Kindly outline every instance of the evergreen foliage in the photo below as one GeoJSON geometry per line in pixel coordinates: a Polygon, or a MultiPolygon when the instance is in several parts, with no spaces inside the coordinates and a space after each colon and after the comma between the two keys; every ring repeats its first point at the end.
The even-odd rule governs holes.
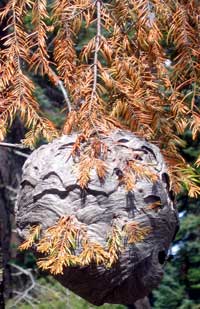
{"type": "MultiPolygon", "coordinates": [[[[199,21],[200,11],[199,1],[171,0],[164,1],[158,0],[100,1],[78,0],[74,1],[60,0],[49,1],[43,0],[9,0],[0,12],[0,23],[7,23],[2,41],[4,45],[0,52],[0,139],[4,139],[16,115],[20,116],[29,131],[23,142],[32,148],[42,135],[48,141],[62,134],[68,134],[73,130],[78,130],[81,134],[73,153],[78,153],[82,138],[87,139],[95,132],[102,130],[106,133],[117,127],[124,127],[154,143],[160,147],[171,172],[172,185],[173,191],[180,192],[183,183],[192,198],[199,194],[199,171],[193,163],[195,158],[197,167],[200,163],[196,148],[186,147],[184,132],[193,131],[189,141],[193,140],[197,148],[200,125],[199,106],[199,94],[200,25],[199,21]],[[42,78],[60,89],[66,104],[66,114],[60,121],[42,88],[37,85],[42,78]],[[66,122],[61,130],[61,122],[66,122]]],[[[172,265],[167,266],[166,275],[159,291],[155,292],[155,309],[167,308],[194,309],[200,308],[199,289],[199,259],[200,253],[199,236],[199,203],[193,200],[189,200],[185,192],[179,199],[179,210],[184,212],[181,222],[181,227],[176,241],[179,248],[172,265]]],[[[87,168],[83,171],[87,158],[83,153],[82,167],[80,164],[79,182],[87,186],[91,168],[100,166],[99,170],[105,169],[103,160],[96,159],[93,167],[86,164],[87,168]]]]}
{"type": "MultiPolygon", "coordinates": [[[[153,308],[158,309],[169,309],[173,308],[184,309],[200,309],[200,273],[199,269],[200,261],[200,201],[189,198],[185,191],[178,196],[178,207],[180,214],[180,229],[178,233],[174,244],[177,251],[171,262],[167,264],[164,278],[160,287],[157,291],[154,291],[154,304],[153,308]]],[[[199,139],[195,143],[191,141],[191,136],[188,131],[185,136],[185,140],[188,146],[184,149],[183,153],[188,162],[194,161],[199,152],[200,148],[199,139]]]]}
{"type": "MultiPolygon", "coordinates": [[[[170,171],[173,191],[178,192],[181,188],[181,183],[185,184],[191,197],[196,197],[199,192],[199,180],[194,168],[187,165],[179,150],[185,143],[181,137],[186,128],[191,128],[193,140],[197,138],[200,126],[199,110],[197,99],[199,92],[199,8],[198,1],[170,0],[164,2],[160,0],[99,1],[79,0],[74,1],[62,0],[49,1],[43,0],[9,0],[0,12],[0,23],[7,23],[3,39],[3,47],[0,53],[1,86],[0,135],[3,140],[17,113],[29,130],[24,140],[25,144],[32,147],[41,135],[49,141],[62,133],[68,134],[73,130],[79,130],[86,140],[96,132],[97,136],[99,130],[107,134],[116,127],[124,127],[158,145],[162,151],[170,171]],[[36,98],[34,80],[36,75],[46,78],[61,89],[67,106],[67,116],[63,130],[57,130],[51,121],[44,116],[36,98]]],[[[82,185],[86,185],[91,169],[104,164],[98,159],[91,168],[84,155],[82,158],[87,167],[83,172],[85,179],[82,185]]]]}

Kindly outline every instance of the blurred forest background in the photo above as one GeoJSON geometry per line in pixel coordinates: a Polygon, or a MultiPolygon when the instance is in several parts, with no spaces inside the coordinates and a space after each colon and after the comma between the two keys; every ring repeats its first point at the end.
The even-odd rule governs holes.
{"type": "MultiPolygon", "coordinates": [[[[12,147],[8,148],[0,145],[0,191],[1,219],[0,223],[2,252],[3,252],[5,269],[4,278],[4,285],[1,281],[0,290],[0,295],[4,290],[7,300],[6,308],[16,308],[23,309],[34,308],[83,309],[96,307],[88,303],[64,288],[48,275],[40,272],[37,268],[35,259],[32,253],[17,252],[17,248],[19,241],[16,236],[14,218],[14,206],[21,173],[21,168],[26,158],[31,151],[12,147]]],[[[200,309],[200,200],[189,198],[184,188],[177,198],[177,206],[179,211],[180,221],[180,229],[169,253],[168,261],[165,267],[165,273],[164,278],[159,288],[155,290],[149,298],[153,309],[200,309]]],[[[32,76],[28,73],[33,80],[36,86],[36,90],[35,95],[43,110],[48,119],[52,120],[60,128],[65,120],[65,103],[62,95],[59,90],[50,83],[48,79],[32,76]]],[[[200,139],[193,141],[189,128],[182,137],[186,144],[181,148],[181,152],[187,162],[192,164],[197,159],[200,148],[200,139]]],[[[13,126],[8,135],[6,142],[11,143],[18,143],[24,136],[25,130],[19,119],[16,119],[13,126]]],[[[84,30],[80,33],[79,40],[78,51],[93,35],[93,30],[91,27],[88,31],[84,30]]],[[[122,309],[126,307],[119,305],[105,305],[98,308],[122,309]]],[[[52,37],[48,38],[48,48],[50,56],[52,47],[52,37]]],[[[32,27],[30,23],[31,17],[28,16],[25,21],[27,28],[32,27]]],[[[169,60],[174,51],[173,46],[167,52],[169,60]]],[[[197,106],[200,108],[200,96],[195,96],[197,106]]],[[[0,6],[4,7],[6,0],[1,0],[0,6]]],[[[0,32],[0,37],[4,35],[2,25],[0,32]]],[[[37,146],[45,142],[41,140],[37,146]]],[[[51,21],[48,21],[50,27],[52,26],[51,21]]],[[[190,91],[189,86],[185,94],[190,91]]]]}

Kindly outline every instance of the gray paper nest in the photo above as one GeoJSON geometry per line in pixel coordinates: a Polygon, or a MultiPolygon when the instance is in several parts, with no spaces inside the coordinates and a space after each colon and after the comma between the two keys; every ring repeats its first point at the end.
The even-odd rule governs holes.
{"type": "Polygon", "coordinates": [[[30,226],[40,223],[43,231],[56,223],[60,217],[73,215],[80,223],[86,224],[89,239],[104,246],[113,220],[117,220],[121,226],[130,221],[140,222],[142,226],[150,227],[151,231],[144,241],[133,244],[126,244],[125,248],[121,253],[117,262],[111,268],[107,268],[103,265],[91,265],[83,267],[66,267],[63,274],[55,277],[65,286],[90,302],[96,305],[107,303],[132,304],[137,300],[149,294],[149,292],[159,284],[163,274],[163,267],[170,244],[174,237],[178,226],[177,212],[174,206],[172,193],[169,184],[169,178],[165,164],[158,148],[142,139],[127,131],[118,130],[113,132],[108,136],[103,136],[102,141],[108,146],[108,155],[106,161],[108,167],[107,174],[104,182],[100,182],[95,170],[91,171],[90,180],[87,188],[82,190],[77,182],[77,175],[75,171],[76,163],[71,154],[72,148],[77,138],[77,133],[62,137],[47,145],[42,146],[33,152],[24,164],[21,186],[17,204],[17,222],[18,232],[22,239],[26,239],[30,226]],[[158,180],[153,183],[145,178],[138,178],[134,188],[131,192],[127,192],[123,185],[119,185],[118,175],[122,170],[124,162],[133,158],[142,164],[147,163],[152,165],[155,172],[158,176],[158,180]],[[147,205],[160,201],[160,208],[156,211],[152,209],[147,211],[147,205]]]}

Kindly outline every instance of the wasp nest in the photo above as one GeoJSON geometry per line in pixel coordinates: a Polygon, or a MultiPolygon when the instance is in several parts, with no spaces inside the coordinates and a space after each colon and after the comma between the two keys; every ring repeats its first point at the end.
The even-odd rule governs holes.
{"type": "Polygon", "coordinates": [[[18,198],[16,214],[19,235],[26,241],[21,248],[31,247],[40,257],[38,264],[42,269],[47,269],[65,286],[95,305],[106,303],[131,304],[149,294],[149,292],[159,284],[163,274],[163,267],[169,247],[178,228],[177,212],[174,206],[173,193],[170,189],[170,182],[166,166],[158,148],[128,131],[118,130],[106,135],[100,133],[96,136],[87,138],[76,133],[56,139],[52,143],[43,146],[33,152],[24,165],[21,186],[18,198]]]}

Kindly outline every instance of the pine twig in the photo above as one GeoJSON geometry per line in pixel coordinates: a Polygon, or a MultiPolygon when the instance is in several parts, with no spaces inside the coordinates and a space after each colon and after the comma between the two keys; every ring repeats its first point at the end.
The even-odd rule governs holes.
{"type": "Polygon", "coordinates": [[[68,108],[69,113],[70,112],[72,111],[72,107],[69,97],[68,93],[64,86],[62,81],[59,78],[55,72],[50,68],[49,69],[50,73],[53,77],[55,81],[56,86],[59,87],[67,104],[68,108]]]}
{"type": "Polygon", "coordinates": [[[15,264],[11,264],[11,266],[19,271],[19,274],[23,274],[27,276],[29,278],[30,282],[29,286],[21,293],[20,292],[18,298],[17,296],[13,305],[13,307],[14,307],[23,300],[25,301],[26,300],[27,302],[27,298],[30,294],[29,293],[34,290],[35,286],[36,286],[36,282],[34,277],[29,269],[25,269],[21,267],[20,266],[15,264]]]}
{"type": "Polygon", "coordinates": [[[95,46],[94,58],[93,67],[93,85],[90,102],[89,108],[89,112],[91,113],[92,107],[92,103],[96,93],[97,84],[98,66],[98,53],[100,45],[101,29],[101,4],[100,0],[98,0],[96,1],[97,13],[97,30],[95,46]]]}
{"type": "Polygon", "coordinates": [[[72,108],[69,98],[68,94],[64,86],[63,87],[63,82],[60,80],[58,80],[58,85],[63,95],[68,107],[68,111],[71,112],[72,108]]]}
{"type": "Polygon", "coordinates": [[[27,158],[29,157],[29,155],[17,150],[12,151],[17,155],[27,158]]]}
{"type": "Polygon", "coordinates": [[[19,149],[27,149],[30,147],[25,146],[27,145],[19,144],[15,144],[3,142],[0,142],[0,147],[16,148],[19,149]]]}

